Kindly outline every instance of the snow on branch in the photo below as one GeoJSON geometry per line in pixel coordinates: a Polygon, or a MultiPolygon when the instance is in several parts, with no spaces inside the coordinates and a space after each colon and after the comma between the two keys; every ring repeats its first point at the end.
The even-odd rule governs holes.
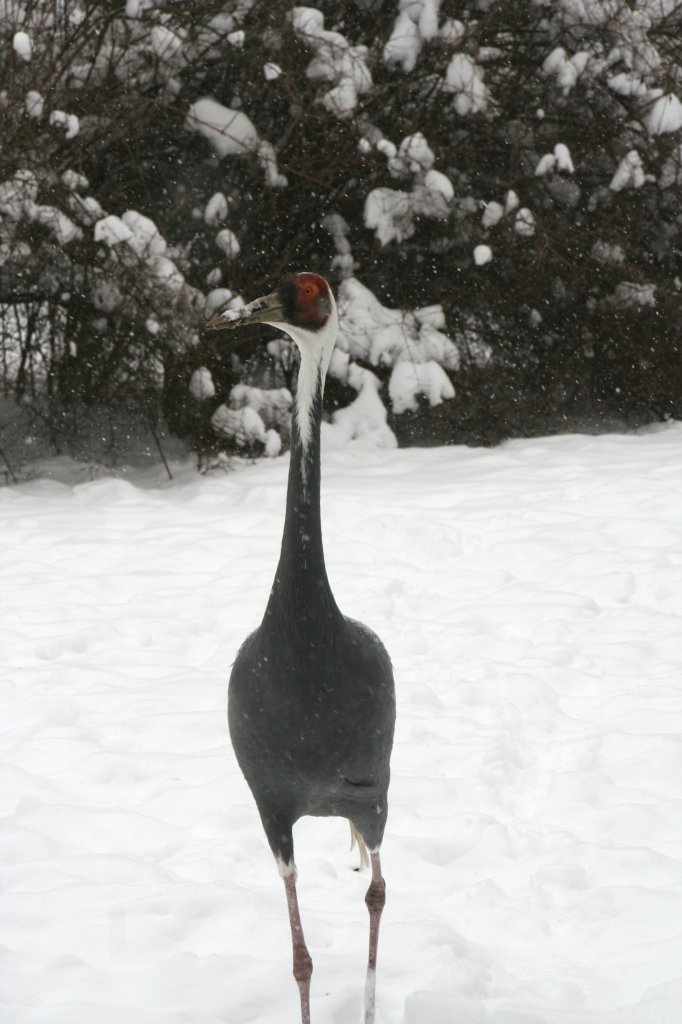
{"type": "Polygon", "coordinates": [[[682,128],[682,104],[675,94],[666,94],[656,99],[647,118],[647,127],[652,135],[675,132],[682,128]]]}
{"type": "MultiPolygon", "coordinates": [[[[376,367],[390,368],[389,393],[395,414],[417,408],[418,395],[424,395],[431,406],[454,397],[454,388],[445,370],[456,371],[460,363],[460,354],[454,343],[442,330],[446,325],[443,310],[439,304],[409,311],[384,307],[371,291],[354,278],[349,278],[340,285],[338,302],[340,321],[337,355],[330,368],[330,374],[363,389],[370,387],[376,392],[375,375],[370,373],[370,378],[358,377],[354,358],[376,367]]],[[[362,390],[355,409],[367,409],[375,406],[374,398],[362,390]]]]}
{"type": "Polygon", "coordinates": [[[198,100],[190,106],[185,123],[188,129],[202,134],[209,142],[219,157],[257,155],[265,174],[269,187],[284,187],[288,184],[286,177],[279,173],[273,146],[266,140],[262,140],[254,124],[243,111],[226,107],[209,96],[198,100]]]}
{"type": "Polygon", "coordinates": [[[445,74],[444,91],[453,93],[455,97],[454,104],[457,111],[461,116],[483,112],[487,109],[490,98],[490,92],[483,80],[484,74],[483,69],[466,53],[457,53],[452,57],[445,74]]]}
{"type": "Polygon", "coordinates": [[[421,131],[404,137],[398,149],[388,139],[380,139],[375,148],[387,156],[389,173],[394,177],[413,176],[413,186],[410,192],[383,187],[373,189],[366,197],[364,213],[365,226],[375,231],[376,238],[385,246],[394,240],[398,243],[414,235],[416,218],[422,216],[431,219],[447,219],[454,196],[454,189],[448,177],[432,167],[435,157],[421,131]]]}
{"type": "Polygon", "coordinates": [[[383,55],[385,63],[390,66],[399,65],[405,73],[411,72],[415,67],[424,43],[436,37],[438,33],[438,20],[440,0],[400,0],[398,17],[395,22],[391,35],[384,48],[383,55]]]}
{"type": "Polygon", "coordinates": [[[349,446],[362,449],[389,448],[397,448],[397,439],[387,423],[387,411],[379,395],[380,382],[377,376],[369,370],[352,364],[348,372],[347,383],[357,391],[357,397],[347,406],[334,412],[332,416],[332,424],[323,424],[323,436],[325,445],[338,448],[349,446]]]}
{"type": "MultiPolygon", "coordinates": [[[[276,456],[281,450],[281,428],[288,425],[292,403],[292,394],[287,388],[265,389],[239,384],[232,388],[229,399],[229,405],[220,405],[215,411],[211,419],[212,427],[217,433],[231,439],[239,448],[249,448],[256,442],[263,446],[264,454],[271,457],[276,456]]],[[[198,380],[195,387],[199,387],[198,380]]]]}
{"type": "Polygon", "coordinates": [[[636,189],[642,187],[646,179],[641,158],[638,152],[633,149],[622,159],[610,183],[609,188],[616,193],[626,188],[631,188],[636,189]]]}
{"type": "Polygon", "coordinates": [[[359,96],[371,90],[373,82],[367,63],[368,50],[366,46],[352,46],[342,33],[324,29],[324,15],[315,8],[299,6],[294,8],[291,15],[294,32],[315,54],[306,71],[307,78],[332,83],[332,88],[323,93],[320,100],[324,107],[339,118],[349,118],[357,107],[359,96]]]}
{"type": "Polygon", "coordinates": [[[546,76],[555,78],[564,95],[568,95],[573,88],[584,71],[591,55],[585,51],[580,51],[569,57],[563,47],[556,47],[547,57],[543,64],[543,72],[546,76]]]}
{"type": "Polygon", "coordinates": [[[564,173],[571,174],[574,172],[574,164],[568,147],[565,144],[559,143],[554,147],[553,153],[548,153],[543,156],[538,163],[535,169],[535,177],[545,176],[556,170],[564,173]]]}
{"type": "Polygon", "coordinates": [[[433,361],[422,363],[401,362],[395,367],[389,382],[389,393],[394,413],[399,414],[408,410],[416,411],[418,407],[418,395],[424,395],[431,406],[441,404],[443,400],[454,398],[456,390],[440,365],[433,361]]]}

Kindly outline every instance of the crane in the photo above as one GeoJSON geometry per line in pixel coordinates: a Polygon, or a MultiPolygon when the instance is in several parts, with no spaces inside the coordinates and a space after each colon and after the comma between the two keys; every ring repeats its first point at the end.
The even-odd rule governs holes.
{"type": "Polygon", "coordinates": [[[336,604],[325,567],[320,514],[320,437],[324,381],[338,333],[337,307],[327,280],[311,272],[285,276],[275,291],[240,308],[220,312],[205,325],[216,330],[264,322],[287,332],[300,350],[300,365],[292,416],[290,462],[281,553],[262,623],[241,645],[230,675],[228,702],[229,729],[237,760],[253,795],[271,849],[284,882],[293,945],[293,973],[299,988],[302,1024],[310,1024],[310,985],[312,962],[304,938],[298,904],[292,828],[303,815],[346,817],[350,823],[352,840],[358,843],[363,865],[371,864],[371,881],[365,900],[369,913],[369,953],[365,988],[364,1023],[374,1023],[377,948],[380,920],[385,901],[385,882],[381,873],[380,848],[386,823],[390,757],[395,721],[395,694],[391,661],[380,639],[366,626],[343,615],[336,604]]]}

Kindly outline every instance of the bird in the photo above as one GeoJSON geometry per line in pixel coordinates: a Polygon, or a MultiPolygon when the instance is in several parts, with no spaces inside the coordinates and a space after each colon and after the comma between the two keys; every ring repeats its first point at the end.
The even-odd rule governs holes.
{"type": "Polygon", "coordinates": [[[346,817],[350,823],[352,843],[358,843],[362,865],[371,865],[371,880],[365,899],[369,914],[369,950],[364,995],[364,1024],[374,1023],[378,938],[386,888],[379,854],[387,818],[387,798],[396,709],[392,664],[384,645],[372,630],[339,611],[325,568],[320,511],[321,458],[320,443],[324,381],[338,333],[337,305],[328,282],[317,274],[306,272],[286,275],[274,291],[241,307],[221,311],[205,324],[211,330],[232,329],[260,323],[274,326],[289,335],[300,351],[300,364],[292,411],[290,458],[281,551],[262,622],[244,641],[233,664],[228,687],[228,717],[230,736],[239,766],[251,790],[285,888],[293,950],[293,973],[299,989],[302,1024],[310,1024],[310,990],[312,962],[304,937],[298,904],[292,828],[303,815],[346,817]]]}

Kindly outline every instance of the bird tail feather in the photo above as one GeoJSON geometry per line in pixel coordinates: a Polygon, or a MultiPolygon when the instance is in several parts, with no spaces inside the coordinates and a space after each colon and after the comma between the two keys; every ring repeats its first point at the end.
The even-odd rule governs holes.
{"type": "Polygon", "coordinates": [[[369,866],[370,860],[368,849],[366,844],[363,838],[351,821],[349,821],[351,836],[351,852],[356,844],[358,847],[360,858],[360,868],[365,868],[369,866]]]}

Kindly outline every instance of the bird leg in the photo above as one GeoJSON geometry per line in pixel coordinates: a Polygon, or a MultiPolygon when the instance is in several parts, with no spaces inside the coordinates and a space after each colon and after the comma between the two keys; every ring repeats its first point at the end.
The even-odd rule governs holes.
{"type": "Polygon", "coordinates": [[[365,990],[365,1007],[364,1024],[374,1024],[375,1012],[376,965],[380,919],[385,903],[385,881],[382,876],[381,871],[379,851],[371,852],[372,881],[366,895],[365,900],[370,916],[369,953],[367,975],[365,990]]]}
{"type": "Polygon", "coordinates": [[[310,1024],[310,980],[313,968],[312,961],[305,943],[300,916],[297,897],[295,871],[284,878],[292,937],[293,951],[293,973],[299,989],[301,1004],[301,1016],[302,1024],[310,1024]]]}

